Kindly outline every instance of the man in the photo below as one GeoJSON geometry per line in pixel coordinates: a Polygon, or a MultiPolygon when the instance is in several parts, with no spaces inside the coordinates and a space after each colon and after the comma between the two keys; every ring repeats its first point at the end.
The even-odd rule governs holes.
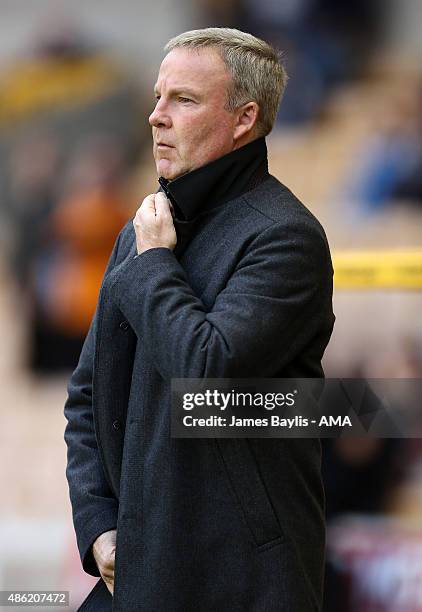
{"type": "Polygon", "coordinates": [[[105,273],[96,313],[70,384],[66,405],[69,485],[79,549],[85,572],[102,577],[80,609],[131,612],[266,612],[275,611],[302,612],[320,609],[324,542],[323,495],[320,477],[320,446],[318,440],[244,439],[174,439],[170,437],[170,384],[173,377],[322,377],[321,359],[332,330],[332,269],[328,245],[321,225],[293,194],[268,173],[265,139],[273,125],[286,78],[276,52],[264,42],[237,30],[212,28],[184,33],[168,43],[155,88],[156,106],[149,119],[153,135],[153,151],[162,191],[148,196],[119,235],[105,273]]]}

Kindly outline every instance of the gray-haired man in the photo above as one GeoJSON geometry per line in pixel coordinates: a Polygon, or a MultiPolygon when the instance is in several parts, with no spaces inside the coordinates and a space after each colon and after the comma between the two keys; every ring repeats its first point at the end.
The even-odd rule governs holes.
{"type": "Polygon", "coordinates": [[[149,119],[153,134],[153,152],[163,192],[148,195],[118,237],[102,285],[96,314],[71,381],[66,405],[69,484],[79,549],[85,571],[102,577],[80,610],[132,612],[268,612],[272,611],[305,612],[321,608],[324,540],[323,495],[320,477],[320,448],[318,440],[246,439],[171,439],[170,434],[170,383],[172,378],[322,376],[321,359],[333,328],[331,259],[321,225],[287,188],[268,173],[265,137],[272,129],[286,77],[276,52],[268,44],[248,34],[229,29],[212,28],[184,33],[168,43],[155,88],[156,105],[149,119]]]}

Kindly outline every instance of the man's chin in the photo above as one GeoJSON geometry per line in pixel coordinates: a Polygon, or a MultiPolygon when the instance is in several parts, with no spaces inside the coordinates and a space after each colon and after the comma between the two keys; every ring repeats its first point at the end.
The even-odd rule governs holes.
{"type": "Polygon", "coordinates": [[[168,160],[162,159],[158,161],[156,165],[157,171],[158,176],[160,176],[168,180],[172,180],[174,177],[175,173],[171,163],[168,162],[168,160]]]}
{"type": "Polygon", "coordinates": [[[162,177],[167,180],[173,180],[178,177],[187,172],[186,171],[175,167],[171,164],[161,163],[168,160],[160,160],[156,166],[157,168],[157,172],[158,176],[162,177]]]}

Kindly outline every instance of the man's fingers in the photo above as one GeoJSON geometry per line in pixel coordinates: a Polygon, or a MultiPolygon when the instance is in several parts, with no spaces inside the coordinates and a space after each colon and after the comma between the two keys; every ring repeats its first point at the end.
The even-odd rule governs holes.
{"type": "Polygon", "coordinates": [[[158,192],[155,196],[155,206],[156,214],[165,218],[171,216],[171,207],[170,209],[171,204],[163,192],[158,192]]]}
{"type": "Polygon", "coordinates": [[[112,595],[113,595],[114,585],[114,578],[107,578],[103,577],[103,579],[107,587],[107,588],[111,594],[112,595]]]}
{"type": "Polygon", "coordinates": [[[103,573],[107,573],[114,572],[114,570],[115,564],[114,559],[114,557],[112,561],[108,561],[104,563],[101,564],[101,568],[100,568],[103,573]]]}
{"type": "Polygon", "coordinates": [[[152,212],[155,212],[155,195],[157,194],[149,194],[143,201],[141,207],[145,210],[152,212]]]}
{"type": "MultiPolygon", "coordinates": [[[[115,555],[114,551],[111,557],[104,563],[100,566],[100,573],[103,579],[107,585],[111,584],[113,587],[114,581],[115,555]]],[[[110,592],[112,593],[112,589],[110,592]]]]}
{"type": "Polygon", "coordinates": [[[113,579],[114,577],[114,567],[112,568],[102,568],[101,574],[104,578],[113,579]]]}
{"type": "Polygon", "coordinates": [[[116,555],[115,549],[106,556],[101,558],[101,566],[105,568],[106,569],[114,569],[114,562],[116,555]]]}
{"type": "Polygon", "coordinates": [[[113,594],[115,557],[116,545],[116,530],[110,530],[101,534],[95,541],[92,548],[93,554],[98,568],[102,578],[111,594],[113,594]]]}
{"type": "Polygon", "coordinates": [[[155,216],[155,194],[150,194],[144,199],[142,203],[137,210],[135,214],[134,221],[135,225],[138,220],[140,215],[144,215],[146,214],[155,216]]]}
{"type": "Polygon", "coordinates": [[[133,221],[133,225],[135,230],[138,255],[142,253],[146,250],[159,247],[173,249],[177,242],[177,238],[172,216],[170,203],[162,192],[147,196],[138,210],[133,221]]]}
{"type": "Polygon", "coordinates": [[[114,572],[115,562],[115,546],[107,555],[103,555],[99,558],[98,563],[99,568],[100,572],[103,576],[113,576],[114,572]]]}

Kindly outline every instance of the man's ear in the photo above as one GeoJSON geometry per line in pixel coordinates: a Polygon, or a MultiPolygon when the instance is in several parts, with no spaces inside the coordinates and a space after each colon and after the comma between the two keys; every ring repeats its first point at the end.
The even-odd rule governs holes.
{"type": "Polygon", "coordinates": [[[240,140],[244,140],[244,137],[249,136],[252,134],[257,122],[259,111],[259,105],[255,102],[251,101],[243,105],[236,111],[237,119],[234,130],[233,138],[236,143],[240,140]]]}

